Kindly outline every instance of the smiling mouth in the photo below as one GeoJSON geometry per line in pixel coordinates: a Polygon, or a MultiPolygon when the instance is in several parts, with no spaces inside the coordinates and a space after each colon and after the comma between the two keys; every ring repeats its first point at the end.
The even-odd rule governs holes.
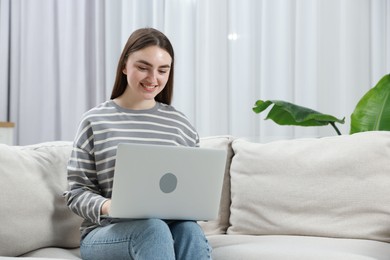
{"type": "Polygon", "coordinates": [[[141,84],[141,86],[147,90],[152,90],[156,88],[158,86],[156,85],[149,85],[141,84]]]}

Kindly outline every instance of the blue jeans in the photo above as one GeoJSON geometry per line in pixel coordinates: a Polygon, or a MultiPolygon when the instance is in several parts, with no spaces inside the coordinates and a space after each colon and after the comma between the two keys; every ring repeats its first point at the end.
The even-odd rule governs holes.
{"type": "Polygon", "coordinates": [[[211,248],[200,226],[195,221],[177,221],[167,222],[157,219],[145,219],[114,223],[103,227],[99,227],[93,230],[82,240],[80,249],[82,259],[104,260],[111,259],[119,260],[123,259],[152,260],[158,259],[167,260],[182,259],[195,260],[211,259],[211,248]]]}

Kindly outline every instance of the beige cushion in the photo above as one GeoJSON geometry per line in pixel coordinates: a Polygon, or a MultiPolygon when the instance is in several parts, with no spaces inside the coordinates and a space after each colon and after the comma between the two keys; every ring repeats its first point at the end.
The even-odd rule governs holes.
{"type": "Polygon", "coordinates": [[[207,237],[213,249],[212,255],[213,259],[234,260],[240,259],[249,260],[321,260],[388,260],[390,255],[390,244],[371,240],[331,238],[307,236],[265,235],[260,236],[246,235],[218,235],[207,237]]]}
{"type": "Polygon", "coordinates": [[[37,258],[45,260],[50,260],[47,258],[54,259],[75,259],[80,260],[81,258],[80,254],[80,250],[79,248],[71,249],[66,249],[55,247],[49,247],[45,248],[41,248],[23,255],[20,257],[29,258],[26,260],[30,260],[32,258],[37,258]]]}
{"type": "Polygon", "coordinates": [[[0,256],[17,256],[42,247],[56,246],[63,247],[78,247],[80,238],[79,227],[81,223],[81,219],[71,212],[67,207],[61,194],[67,189],[66,166],[72,147],[70,142],[53,142],[23,147],[0,145],[0,203],[1,207],[0,214],[0,256]]]}
{"type": "Polygon", "coordinates": [[[235,140],[232,145],[235,155],[232,161],[231,170],[231,192],[232,200],[230,221],[231,225],[228,230],[228,234],[252,234],[261,235],[265,234],[300,235],[367,239],[390,242],[390,132],[367,132],[351,135],[338,136],[315,139],[302,139],[272,142],[264,144],[252,143],[242,140],[235,140]]]}
{"type": "Polygon", "coordinates": [[[206,148],[210,148],[225,149],[228,151],[225,171],[222,192],[220,206],[219,210],[218,219],[206,222],[199,222],[203,229],[206,235],[217,234],[224,234],[229,226],[229,222],[230,210],[229,212],[230,204],[230,175],[229,171],[230,169],[231,159],[233,155],[231,145],[233,138],[230,136],[213,136],[209,137],[201,138],[200,143],[200,147],[206,148]]]}

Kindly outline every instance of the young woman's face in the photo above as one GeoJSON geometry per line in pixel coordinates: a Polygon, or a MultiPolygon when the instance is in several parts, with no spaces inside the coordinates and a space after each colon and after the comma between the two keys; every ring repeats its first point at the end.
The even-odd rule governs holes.
{"type": "Polygon", "coordinates": [[[127,75],[127,80],[128,84],[127,89],[131,94],[132,99],[138,102],[149,101],[154,101],[154,99],[164,88],[168,80],[171,66],[172,59],[168,52],[157,46],[150,46],[132,53],[128,58],[125,68],[123,69],[123,73],[127,75]]]}

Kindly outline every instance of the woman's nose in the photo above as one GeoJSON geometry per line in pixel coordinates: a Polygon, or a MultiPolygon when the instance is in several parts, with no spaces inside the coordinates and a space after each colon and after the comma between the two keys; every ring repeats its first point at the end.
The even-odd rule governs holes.
{"type": "Polygon", "coordinates": [[[157,81],[157,72],[153,70],[150,70],[147,77],[149,82],[152,83],[156,83],[157,81]]]}

